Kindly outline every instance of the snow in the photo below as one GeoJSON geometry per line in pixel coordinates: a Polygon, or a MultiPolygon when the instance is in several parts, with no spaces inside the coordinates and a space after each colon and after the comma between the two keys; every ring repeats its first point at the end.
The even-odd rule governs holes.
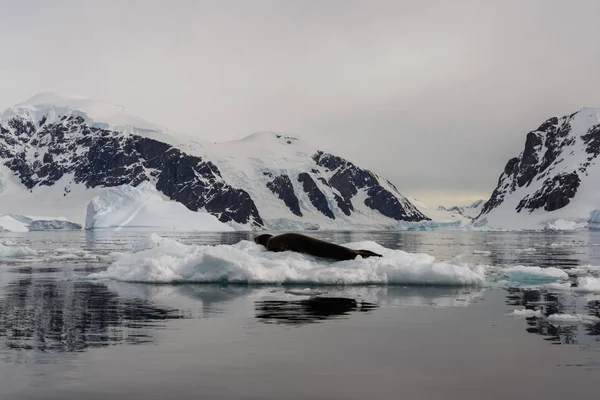
{"type": "Polygon", "coordinates": [[[37,251],[34,250],[28,247],[10,246],[6,246],[0,243],[0,259],[22,258],[29,257],[37,255],[37,251]]]}
{"type": "Polygon", "coordinates": [[[593,316],[582,314],[574,314],[576,315],[568,314],[553,314],[547,317],[547,321],[551,324],[556,326],[567,325],[575,325],[580,323],[585,324],[595,324],[600,322],[600,318],[593,316]]]}
{"type": "Polygon", "coordinates": [[[522,309],[514,309],[509,315],[515,316],[516,317],[525,318],[538,317],[538,318],[542,317],[542,310],[522,309]]]}
{"type": "MultiPolygon", "coordinates": [[[[379,212],[368,207],[363,203],[367,196],[364,190],[360,190],[351,200],[355,210],[350,216],[346,216],[337,206],[334,197],[337,191],[333,188],[323,183],[319,178],[327,179],[335,173],[317,165],[311,157],[319,151],[339,155],[337,151],[313,144],[299,137],[275,132],[257,132],[239,140],[220,143],[200,144],[190,142],[180,148],[184,151],[210,160],[217,166],[225,180],[234,187],[245,190],[254,201],[267,229],[272,230],[316,229],[327,230],[394,229],[398,221],[384,216],[379,212]],[[298,199],[302,217],[293,214],[280,198],[267,187],[268,182],[279,175],[288,175],[298,199]],[[298,179],[299,173],[308,172],[320,191],[327,197],[329,207],[336,218],[332,219],[324,215],[313,205],[298,179]]],[[[374,173],[380,185],[396,196],[401,204],[410,205],[409,201],[403,196],[386,180],[374,173]]]]}
{"type": "MultiPolygon", "coordinates": [[[[365,205],[366,194],[362,190],[351,199],[356,211],[349,217],[340,210],[334,200],[335,190],[317,178],[329,178],[334,172],[318,166],[312,158],[319,150],[334,154],[338,153],[307,142],[298,137],[272,132],[258,132],[240,140],[223,143],[210,143],[178,133],[174,134],[170,131],[130,114],[122,107],[79,96],[69,96],[51,93],[41,93],[8,109],[0,115],[0,120],[20,116],[36,125],[55,122],[64,116],[75,116],[83,118],[90,126],[106,128],[128,135],[133,134],[158,140],[172,145],[189,154],[199,156],[216,165],[224,178],[233,188],[245,190],[252,197],[267,228],[272,230],[357,229],[393,229],[397,221],[387,217],[365,205]],[[273,177],[284,174],[289,176],[299,201],[303,217],[295,216],[282,201],[265,184],[272,179],[264,173],[272,173],[273,177]],[[297,177],[302,172],[310,173],[318,188],[328,197],[329,205],[336,218],[330,219],[317,210],[304,191],[297,177]]],[[[39,208],[39,199],[44,198],[44,212],[50,215],[60,215],[72,222],[83,223],[86,215],[85,209],[91,199],[103,192],[103,188],[87,188],[81,184],[77,184],[74,175],[65,175],[52,186],[36,186],[30,192],[12,172],[0,162],[0,213],[34,214],[39,208]]],[[[374,174],[380,185],[397,197],[399,202],[410,207],[408,200],[398,192],[392,184],[378,175],[374,174]]],[[[45,149],[39,145],[39,152],[42,157],[45,149]]]]}
{"type": "Polygon", "coordinates": [[[347,247],[368,249],[382,254],[382,258],[370,258],[336,262],[318,259],[307,255],[291,252],[271,252],[251,241],[244,240],[232,245],[201,246],[195,245],[185,245],[175,240],[153,234],[142,240],[132,253],[123,254],[105,271],[88,275],[93,279],[105,278],[124,281],[162,283],[187,282],[216,283],[282,284],[340,285],[394,284],[425,285],[482,286],[485,282],[484,267],[449,261],[435,261],[435,257],[425,254],[413,254],[385,248],[371,241],[348,243],[347,247]]]}
{"type": "MultiPolygon", "coordinates": [[[[573,143],[565,146],[555,162],[548,167],[546,176],[539,175],[529,184],[516,188],[514,192],[506,194],[502,203],[488,213],[481,216],[476,220],[474,224],[485,224],[491,228],[496,228],[516,230],[537,230],[544,229],[547,224],[554,225],[557,220],[569,221],[564,226],[577,228],[577,224],[582,224],[588,220],[592,212],[598,208],[598,202],[600,198],[600,187],[597,183],[600,179],[600,164],[592,162],[585,174],[579,171],[580,166],[588,162],[589,155],[586,151],[587,146],[582,137],[592,127],[598,124],[600,120],[600,109],[588,108],[582,108],[573,118],[570,123],[571,131],[569,137],[575,139],[573,143]],[[532,197],[535,192],[542,188],[545,180],[561,173],[569,173],[577,171],[581,181],[576,194],[565,207],[549,212],[541,208],[537,209],[530,213],[526,208],[517,214],[516,209],[520,201],[527,196],[532,197]]],[[[540,146],[539,160],[543,159],[545,147],[540,146]]]]}
{"type": "Polygon", "coordinates": [[[80,116],[89,121],[91,126],[108,129],[120,132],[148,137],[171,144],[179,143],[170,134],[166,129],[146,121],[139,117],[128,113],[124,107],[97,100],[75,95],[67,95],[47,92],[38,94],[23,102],[17,104],[2,113],[0,119],[6,119],[16,115],[28,115],[35,121],[39,121],[42,116],[47,116],[46,122],[52,122],[63,116],[80,116]]]}
{"type": "Polygon", "coordinates": [[[2,215],[0,218],[0,231],[3,230],[11,232],[28,232],[29,230],[26,225],[12,217],[8,215],[2,215]]]}
{"type": "Polygon", "coordinates": [[[182,204],[165,198],[150,182],[144,182],[136,187],[129,185],[124,185],[106,189],[103,193],[93,198],[88,205],[85,225],[86,229],[110,229],[119,230],[125,228],[148,228],[166,230],[189,231],[234,231],[235,229],[228,225],[219,221],[216,217],[208,213],[191,211],[182,204]]]}
{"type": "Polygon", "coordinates": [[[539,283],[550,282],[560,280],[567,280],[569,277],[567,273],[559,268],[551,267],[543,268],[535,266],[519,266],[508,267],[503,270],[503,275],[509,278],[509,281],[521,283],[539,283]]]}
{"type": "Polygon", "coordinates": [[[469,221],[477,217],[481,212],[485,203],[485,200],[477,200],[467,205],[449,207],[439,206],[437,211],[445,211],[451,213],[455,213],[461,215],[469,221]]]}
{"type": "Polygon", "coordinates": [[[452,209],[447,209],[441,206],[435,209],[424,203],[412,197],[407,197],[408,201],[409,201],[422,213],[432,220],[437,222],[444,223],[457,223],[461,225],[467,224],[471,222],[470,218],[466,217],[456,210],[452,209]]]}
{"type": "Polygon", "coordinates": [[[576,231],[584,228],[589,224],[586,222],[581,222],[571,221],[563,219],[555,219],[557,220],[549,221],[544,225],[544,230],[549,231],[576,231]]]}
{"type": "Polygon", "coordinates": [[[105,188],[88,189],[82,184],[73,184],[74,176],[70,174],[65,175],[52,186],[37,186],[30,192],[10,170],[0,162],[0,171],[5,177],[6,188],[0,195],[0,214],[14,215],[24,215],[36,220],[50,219],[55,220],[71,221],[80,224],[84,224],[86,206],[93,197],[101,193],[105,188]],[[41,212],[52,217],[41,217],[35,216],[41,212]],[[65,187],[69,187],[71,191],[65,196],[65,187]]]}

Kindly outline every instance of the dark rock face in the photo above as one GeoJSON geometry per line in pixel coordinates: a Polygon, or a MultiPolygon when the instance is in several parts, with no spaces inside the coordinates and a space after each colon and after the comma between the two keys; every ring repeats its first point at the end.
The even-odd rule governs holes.
{"type": "MultiPolygon", "coordinates": [[[[262,226],[263,222],[253,201],[247,192],[232,187],[226,183],[215,165],[198,157],[189,155],[165,143],[135,135],[125,135],[105,129],[88,126],[81,117],[64,117],[58,122],[44,125],[38,128],[32,123],[15,117],[6,122],[12,133],[4,127],[0,145],[0,153],[9,159],[4,164],[17,174],[24,185],[30,189],[36,186],[52,186],[65,175],[72,174],[73,183],[83,183],[87,188],[117,186],[125,184],[136,186],[145,180],[155,180],[157,189],[173,200],[180,202],[193,211],[204,209],[224,222],[234,221],[241,224],[249,223],[255,226],[262,226]]],[[[65,195],[69,192],[66,188],[65,195]]]]}
{"type": "Polygon", "coordinates": [[[565,171],[562,163],[565,159],[582,150],[577,141],[580,132],[573,132],[571,123],[577,112],[565,117],[548,119],[536,130],[528,133],[524,149],[521,155],[509,160],[499,178],[498,183],[489,200],[485,204],[480,215],[483,216],[502,204],[507,196],[519,188],[528,187],[533,183],[541,182],[541,187],[532,194],[525,195],[519,202],[516,208],[517,213],[525,209],[531,212],[538,209],[543,209],[547,211],[555,211],[568,205],[577,193],[581,181],[580,176],[587,173],[588,168],[600,153],[600,125],[595,125],[582,135],[581,139],[587,147],[583,149],[587,154],[587,160],[580,165],[572,172],[565,171]]]}
{"type": "Polygon", "coordinates": [[[272,180],[267,183],[267,187],[274,193],[278,195],[278,196],[295,215],[302,217],[303,215],[300,209],[299,205],[299,201],[294,191],[292,183],[288,175],[281,175],[276,177],[272,180]]]}
{"type": "MultiPolygon", "coordinates": [[[[247,224],[255,228],[265,227],[254,200],[246,190],[233,187],[226,181],[218,167],[207,158],[189,154],[167,143],[132,133],[123,133],[111,130],[104,125],[90,124],[77,111],[57,118],[44,115],[34,122],[29,114],[16,115],[0,121],[0,157],[8,168],[15,173],[23,185],[31,191],[40,186],[55,186],[60,180],[62,194],[66,197],[70,196],[72,185],[83,185],[88,188],[111,187],[127,184],[136,186],[145,181],[151,181],[157,189],[172,200],[180,202],[192,211],[203,210],[216,216],[220,221],[247,224]]],[[[331,219],[341,215],[338,211],[349,217],[356,211],[354,202],[359,191],[365,193],[364,205],[394,220],[418,221],[427,219],[391,184],[369,171],[358,167],[342,158],[319,151],[312,156],[312,161],[306,170],[294,172],[313,207],[320,213],[331,219]],[[324,169],[331,173],[321,175],[324,169]]],[[[263,172],[271,179],[266,183],[266,188],[276,195],[294,215],[305,218],[308,212],[301,209],[300,198],[306,198],[294,190],[294,182],[288,173],[263,172]]],[[[294,146],[298,138],[276,134],[277,145],[294,146]]]]}
{"type": "Polygon", "coordinates": [[[336,198],[337,205],[348,216],[353,209],[351,199],[357,194],[359,189],[367,189],[368,197],[364,202],[366,206],[396,220],[415,221],[428,220],[428,218],[421,213],[408,201],[402,202],[398,199],[402,197],[399,193],[394,194],[381,186],[376,176],[370,171],[359,168],[350,162],[340,157],[319,151],[313,156],[313,160],[320,166],[326,168],[326,170],[335,172],[328,181],[329,185],[336,190],[340,194],[336,198]]]}
{"type": "Polygon", "coordinates": [[[554,211],[566,206],[575,195],[581,181],[576,171],[569,174],[559,174],[553,178],[549,178],[544,182],[544,186],[539,190],[535,192],[531,198],[528,196],[521,200],[517,207],[517,212],[521,212],[523,208],[533,211],[542,207],[547,211],[554,211]]]}
{"type": "Polygon", "coordinates": [[[326,216],[332,219],[336,219],[333,213],[329,207],[326,196],[320,191],[315,182],[308,173],[300,173],[297,180],[303,184],[303,189],[308,195],[310,200],[314,207],[326,216]]]}
{"type": "Polygon", "coordinates": [[[586,151],[588,154],[588,161],[591,161],[591,159],[596,158],[600,153],[600,124],[598,124],[589,129],[587,133],[581,137],[587,146],[586,151]]]}

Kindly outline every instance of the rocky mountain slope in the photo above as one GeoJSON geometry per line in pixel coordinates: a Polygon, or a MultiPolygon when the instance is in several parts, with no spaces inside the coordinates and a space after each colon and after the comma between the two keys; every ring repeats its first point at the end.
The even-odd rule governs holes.
{"type": "Polygon", "coordinates": [[[390,225],[397,221],[416,221],[427,219],[388,181],[373,172],[361,168],[343,158],[304,142],[299,138],[266,132],[255,134],[239,141],[217,144],[211,144],[173,133],[128,114],[120,107],[89,100],[42,93],[5,111],[0,116],[0,213],[38,214],[41,208],[45,215],[59,215],[83,223],[87,203],[104,189],[129,184],[135,186],[148,180],[166,198],[177,201],[194,211],[205,211],[234,226],[249,228],[294,229],[390,225]]]}
{"type": "Polygon", "coordinates": [[[509,160],[499,178],[497,187],[483,207],[481,214],[475,219],[475,224],[512,229],[534,229],[541,228],[554,220],[563,219],[574,221],[586,221],[594,209],[600,208],[600,168],[597,163],[600,152],[600,109],[585,108],[568,116],[549,118],[536,129],[527,134],[524,149],[520,155],[509,160]]]}

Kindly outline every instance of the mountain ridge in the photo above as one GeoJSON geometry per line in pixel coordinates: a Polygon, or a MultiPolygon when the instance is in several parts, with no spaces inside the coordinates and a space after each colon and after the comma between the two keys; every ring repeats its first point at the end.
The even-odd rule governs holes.
{"type": "Polygon", "coordinates": [[[549,118],[536,129],[526,134],[524,150],[516,157],[510,158],[498,179],[498,183],[475,222],[501,228],[524,229],[537,229],[556,219],[567,219],[577,221],[587,220],[594,209],[600,208],[600,191],[595,183],[600,179],[600,168],[597,164],[597,158],[600,153],[600,109],[585,107],[569,115],[549,118]]]}
{"type": "MultiPolygon", "coordinates": [[[[62,96],[44,94],[12,107],[0,115],[0,174],[14,175],[12,186],[19,182],[31,196],[46,193],[46,201],[60,202],[58,191],[62,191],[63,202],[72,199],[72,191],[81,199],[91,198],[104,188],[128,184],[137,185],[145,181],[152,182],[161,193],[195,211],[206,211],[216,216],[220,221],[255,229],[310,225],[337,227],[357,225],[390,225],[399,220],[416,221],[427,219],[391,183],[375,173],[361,168],[341,157],[322,151],[296,136],[273,132],[258,132],[236,141],[214,143],[169,135],[170,131],[152,124],[141,127],[124,123],[138,121],[125,116],[123,107],[104,109],[104,116],[113,111],[119,115],[119,119],[106,122],[97,120],[98,103],[90,99],[66,99],[62,96]]],[[[14,196],[13,206],[19,206],[19,196],[14,196]]],[[[12,212],[23,210],[0,210],[12,212]]]]}

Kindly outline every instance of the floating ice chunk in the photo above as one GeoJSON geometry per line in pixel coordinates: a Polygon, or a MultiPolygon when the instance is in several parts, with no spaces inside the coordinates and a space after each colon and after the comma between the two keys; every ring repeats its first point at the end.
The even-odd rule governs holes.
{"type": "Polygon", "coordinates": [[[309,288],[304,288],[306,289],[289,289],[285,291],[286,294],[290,294],[298,296],[314,296],[321,295],[326,293],[328,292],[313,289],[309,288]]]}
{"type": "Polygon", "coordinates": [[[576,290],[583,292],[600,292],[600,278],[588,277],[577,277],[577,286],[576,290]]]}
{"type": "Polygon", "coordinates": [[[582,314],[577,314],[573,315],[569,314],[553,314],[547,317],[547,321],[551,324],[556,326],[565,325],[575,325],[580,323],[585,324],[595,324],[600,322],[600,318],[593,316],[582,314]]]}
{"type": "Polygon", "coordinates": [[[268,252],[264,247],[245,240],[233,245],[200,246],[182,244],[174,240],[152,235],[136,247],[137,251],[120,256],[106,271],[89,275],[90,278],[106,278],[125,281],[168,283],[177,282],[277,284],[344,285],[379,284],[389,285],[396,284],[480,286],[485,283],[485,271],[484,267],[448,262],[436,262],[434,257],[426,254],[415,254],[385,248],[373,242],[349,243],[347,247],[367,249],[382,254],[382,258],[375,257],[363,259],[359,256],[354,260],[333,262],[294,252],[268,252]]]}
{"type": "Polygon", "coordinates": [[[525,248],[523,249],[515,249],[514,252],[517,253],[535,253],[537,250],[534,248],[525,248]]]}
{"type": "Polygon", "coordinates": [[[551,245],[549,246],[553,248],[564,247],[569,247],[578,246],[578,243],[572,242],[557,242],[549,244],[551,245]]]}
{"type": "Polygon", "coordinates": [[[571,282],[554,282],[552,283],[548,283],[541,286],[541,288],[549,290],[556,290],[561,291],[570,290],[571,288],[571,282]]]}
{"type": "Polygon", "coordinates": [[[551,267],[544,268],[528,266],[515,266],[504,269],[503,275],[509,278],[510,281],[520,283],[542,283],[560,280],[566,280],[569,278],[567,273],[559,268],[551,267]]]}
{"type": "Polygon", "coordinates": [[[522,318],[538,317],[542,317],[542,310],[522,309],[514,309],[509,315],[522,318]]]}
{"type": "Polygon", "coordinates": [[[10,240],[6,240],[1,243],[2,244],[6,246],[14,246],[18,244],[17,242],[10,240]]]}
{"type": "Polygon", "coordinates": [[[0,259],[19,258],[29,257],[37,255],[37,251],[34,250],[28,247],[6,246],[0,243],[0,259]]]}
{"type": "Polygon", "coordinates": [[[576,231],[584,228],[589,224],[586,222],[578,222],[569,220],[561,219],[557,219],[552,221],[547,222],[544,227],[544,230],[551,231],[576,231]]]}
{"type": "Polygon", "coordinates": [[[478,255],[491,255],[491,251],[483,250],[473,250],[472,253],[478,255]]]}

